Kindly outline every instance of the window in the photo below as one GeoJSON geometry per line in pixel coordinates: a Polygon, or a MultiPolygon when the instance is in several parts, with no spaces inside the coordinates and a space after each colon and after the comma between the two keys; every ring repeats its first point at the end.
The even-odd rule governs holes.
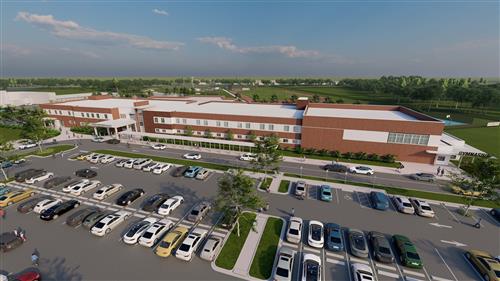
{"type": "Polygon", "coordinates": [[[225,121],[224,123],[224,127],[229,127],[229,122],[225,121]]]}
{"type": "Polygon", "coordinates": [[[294,132],[299,133],[300,131],[300,127],[298,126],[294,126],[294,132]]]}
{"type": "Polygon", "coordinates": [[[181,133],[182,131],[181,130],[177,130],[177,133],[181,133]]]}
{"type": "Polygon", "coordinates": [[[201,125],[201,120],[196,120],[196,125],[201,125]]]}
{"type": "Polygon", "coordinates": [[[240,139],[243,137],[241,135],[237,135],[237,138],[240,139]]]}
{"type": "Polygon", "coordinates": [[[389,143],[409,144],[420,145],[427,145],[429,140],[429,135],[408,134],[400,133],[389,133],[387,141],[389,143]]]}
{"type": "Polygon", "coordinates": [[[283,130],[284,128],[284,131],[288,132],[290,130],[290,126],[288,125],[284,125],[283,130]]]}
{"type": "Polygon", "coordinates": [[[67,111],[68,115],[71,116],[71,112],[69,111],[67,111]]]}
{"type": "Polygon", "coordinates": [[[221,126],[221,122],[220,121],[216,121],[216,126],[219,127],[221,126]]]}
{"type": "Polygon", "coordinates": [[[166,123],[164,118],[162,117],[161,119],[160,117],[161,123],[166,123]]]}
{"type": "Polygon", "coordinates": [[[265,130],[265,124],[260,124],[259,128],[262,130],[265,130]]]}
{"type": "Polygon", "coordinates": [[[204,120],[204,125],[207,126],[208,126],[208,120],[204,120]]]}
{"type": "Polygon", "coordinates": [[[251,124],[250,123],[246,123],[245,126],[248,130],[249,129],[251,128],[251,124]]]}
{"type": "Polygon", "coordinates": [[[444,156],[437,156],[437,161],[445,161],[446,157],[444,156]]]}
{"type": "Polygon", "coordinates": [[[268,124],[268,130],[274,130],[274,125],[272,124],[268,124]]]}
{"type": "Polygon", "coordinates": [[[107,119],[108,119],[108,115],[106,114],[104,114],[104,118],[107,119]]]}
{"type": "Polygon", "coordinates": [[[180,124],[180,119],[178,118],[176,118],[176,123],[179,124],[180,124]]]}
{"type": "Polygon", "coordinates": [[[154,123],[159,123],[159,119],[156,117],[154,117],[154,123]]]}
{"type": "Polygon", "coordinates": [[[96,115],[97,118],[100,118],[100,114],[98,112],[96,115]]]}
{"type": "Polygon", "coordinates": [[[217,137],[221,137],[221,133],[217,133],[216,135],[217,137]]]}
{"type": "Polygon", "coordinates": [[[244,125],[240,122],[238,122],[237,126],[238,128],[242,128],[243,126],[244,125]]]}
{"type": "Polygon", "coordinates": [[[155,128],[155,132],[158,133],[162,132],[161,131],[159,128],[155,128]]]}
{"type": "Polygon", "coordinates": [[[183,124],[187,124],[187,119],[182,119],[183,124]]]}
{"type": "Polygon", "coordinates": [[[290,141],[287,139],[283,139],[282,142],[284,143],[288,143],[290,141]]]}

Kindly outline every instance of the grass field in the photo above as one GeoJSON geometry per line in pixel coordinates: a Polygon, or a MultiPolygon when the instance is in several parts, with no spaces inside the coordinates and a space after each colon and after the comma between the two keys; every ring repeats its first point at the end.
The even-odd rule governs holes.
{"type": "Polygon", "coordinates": [[[287,180],[282,180],[280,183],[278,192],[283,193],[287,193],[289,188],[290,182],[287,180]]]}
{"type": "Polygon", "coordinates": [[[63,87],[59,88],[55,87],[45,87],[43,88],[39,88],[19,89],[9,89],[9,91],[27,91],[48,92],[55,92],[57,96],[58,95],[72,94],[85,93],[90,93],[94,91],[93,89],[76,87],[63,87]]]}
{"type": "Polygon", "coordinates": [[[14,128],[0,127],[0,139],[6,141],[11,141],[16,140],[21,138],[21,134],[22,130],[20,129],[14,128]]]}
{"type": "Polygon", "coordinates": [[[466,141],[466,143],[477,148],[495,156],[500,158],[500,127],[481,127],[479,128],[454,128],[446,129],[446,132],[456,136],[466,141]]]}
{"type": "Polygon", "coordinates": [[[254,256],[250,270],[250,275],[257,278],[266,280],[270,278],[274,264],[274,260],[276,253],[279,240],[283,224],[283,222],[280,218],[269,217],[267,221],[258,246],[254,256]]]}
{"type": "Polygon", "coordinates": [[[278,100],[282,101],[283,100],[288,100],[293,95],[297,95],[298,97],[303,96],[313,96],[310,94],[302,93],[294,90],[290,90],[285,88],[275,87],[256,87],[250,89],[252,90],[248,91],[244,91],[240,92],[241,94],[246,96],[250,98],[252,98],[254,94],[255,94],[259,95],[260,101],[265,100],[270,101],[273,94],[277,94],[278,100]]]}
{"type": "Polygon", "coordinates": [[[270,177],[267,178],[263,181],[259,187],[259,189],[263,190],[267,190],[271,184],[272,182],[272,178],[268,178],[270,177]]]}
{"type": "Polygon", "coordinates": [[[240,235],[238,238],[236,227],[234,228],[225,244],[222,249],[216,260],[215,264],[219,267],[230,270],[233,268],[238,258],[242,248],[251,229],[254,221],[256,217],[256,213],[245,213],[239,218],[240,230],[240,235]]]}

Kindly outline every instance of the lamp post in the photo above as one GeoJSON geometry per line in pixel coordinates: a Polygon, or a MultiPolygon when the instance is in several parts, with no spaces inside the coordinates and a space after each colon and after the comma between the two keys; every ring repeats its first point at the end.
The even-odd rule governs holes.
{"type": "Polygon", "coordinates": [[[300,176],[302,179],[303,173],[303,166],[300,166],[300,176]]]}
{"type": "Polygon", "coordinates": [[[325,173],[325,182],[327,180],[328,176],[328,171],[326,168],[325,173]]]}

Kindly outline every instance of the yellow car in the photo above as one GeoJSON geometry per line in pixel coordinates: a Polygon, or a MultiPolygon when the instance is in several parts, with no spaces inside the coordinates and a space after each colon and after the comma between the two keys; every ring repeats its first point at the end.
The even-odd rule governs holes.
{"type": "Polygon", "coordinates": [[[13,191],[4,195],[3,194],[0,198],[0,207],[5,207],[11,205],[11,204],[19,202],[28,198],[34,195],[35,193],[33,190],[29,189],[28,190],[20,191],[13,191]]]}
{"type": "Polygon", "coordinates": [[[77,156],[76,159],[77,160],[87,160],[87,156],[90,154],[81,154],[77,156]]]}
{"type": "Polygon", "coordinates": [[[466,187],[462,187],[455,185],[451,185],[451,188],[452,192],[459,195],[472,196],[476,197],[482,195],[482,193],[478,191],[472,191],[470,190],[466,187]]]}
{"type": "Polygon", "coordinates": [[[177,247],[183,240],[183,239],[187,234],[189,232],[188,228],[187,228],[179,226],[172,231],[167,234],[158,245],[155,250],[156,255],[160,256],[161,257],[167,257],[171,255],[173,249],[177,247]]]}
{"type": "Polygon", "coordinates": [[[465,253],[466,258],[469,260],[482,276],[484,280],[491,281],[500,281],[500,262],[492,257],[489,253],[483,251],[477,250],[470,250],[465,253]]]}

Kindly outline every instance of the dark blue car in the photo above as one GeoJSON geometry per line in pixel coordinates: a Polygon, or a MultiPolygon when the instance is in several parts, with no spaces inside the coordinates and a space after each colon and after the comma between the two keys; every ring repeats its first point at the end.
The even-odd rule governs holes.
{"type": "Polygon", "coordinates": [[[328,250],[335,251],[342,251],[344,250],[344,246],[343,242],[342,233],[340,225],[333,223],[327,223],[325,226],[325,239],[326,247],[328,250]]]}
{"type": "Polygon", "coordinates": [[[373,208],[377,209],[378,210],[387,210],[389,207],[389,199],[388,199],[386,194],[382,192],[377,192],[373,191],[371,192],[370,193],[370,200],[373,208]]]}

